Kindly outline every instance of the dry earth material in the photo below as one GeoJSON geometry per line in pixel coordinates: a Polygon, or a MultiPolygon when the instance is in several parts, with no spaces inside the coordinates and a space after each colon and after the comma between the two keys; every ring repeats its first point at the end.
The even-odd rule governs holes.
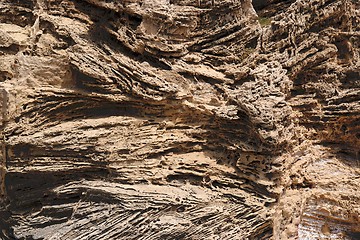
{"type": "Polygon", "coordinates": [[[275,239],[360,239],[360,2],[355,0],[72,0],[0,0],[0,145],[0,239],[132,239],[136,240],[179,239],[275,239]]]}

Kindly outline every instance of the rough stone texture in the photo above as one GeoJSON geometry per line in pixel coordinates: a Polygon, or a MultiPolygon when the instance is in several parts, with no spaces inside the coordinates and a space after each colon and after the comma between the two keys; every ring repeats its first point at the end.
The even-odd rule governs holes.
{"type": "Polygon", "coordinates": [[[263,1],[231,0],[0,0],[0,100],[1,105],[0,212],[0,239],[313,239],[360,239],[360,2],[356,0],[269,0],[263,1]]]}

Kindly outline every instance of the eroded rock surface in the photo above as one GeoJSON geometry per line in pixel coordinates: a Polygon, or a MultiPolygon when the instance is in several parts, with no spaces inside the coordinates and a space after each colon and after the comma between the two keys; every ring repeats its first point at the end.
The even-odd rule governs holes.
{"type": "Polygon", "coordinates": [[[284,1],[214,0],[0,0],[0,82],[1,124],[0,193],[0,238],[7,239],[297,239],[358,239],[360,234],[360,4],[357,0],[290,0],[284,1]]]}

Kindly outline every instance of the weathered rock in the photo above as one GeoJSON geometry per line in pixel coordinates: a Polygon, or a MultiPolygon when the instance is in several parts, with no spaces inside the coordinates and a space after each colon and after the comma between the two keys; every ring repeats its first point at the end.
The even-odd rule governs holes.
{"type": "Polygon", "coordinates": [[[124,1],[98,0],[2,0],[0,4],[0,95],[1,111],[0,208],[0,237],[6,239],[307,239],[358,239],[360,232],[360,164],[360,2],[353,0],[242,1],[170,0],[128,0],[124,1]]]}

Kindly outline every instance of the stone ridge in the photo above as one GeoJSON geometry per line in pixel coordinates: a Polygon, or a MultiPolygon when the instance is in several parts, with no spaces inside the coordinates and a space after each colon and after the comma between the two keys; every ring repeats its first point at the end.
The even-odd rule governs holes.
{"type": "Polygon", "coordinates": [[[272,239],[358,239],[360,235],[360,47],[360,2],[356,0],[130,0],[1,0],[0,5],[0,125],[1,129],[0,180],[0,239],[272,239]]]}

